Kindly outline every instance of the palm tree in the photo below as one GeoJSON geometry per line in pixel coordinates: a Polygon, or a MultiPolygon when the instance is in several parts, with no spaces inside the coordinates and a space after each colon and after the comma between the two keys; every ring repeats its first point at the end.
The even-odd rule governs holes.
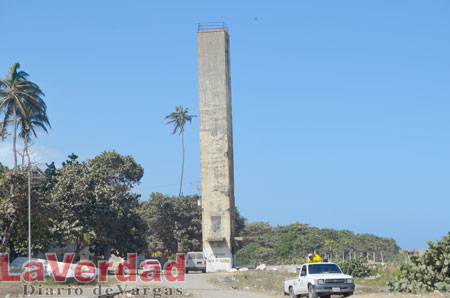
{"type": "Polygon", "coordinates": [[[28,167],[30,167],[31,163],[29,151],[29,147],[31,140],[31,136],[37,137],[36,129],[40,129],[47,133],[49,132],[47,128],[51,128],[45,108],[35,109],[29,106],[25,106],[25,118],[21,114],[19,117],[18,124],[20,131],[18,136],[24,140],[24,146],[22,158],[22,166],[24,166],[24,157],[27,156],[28,162],[28,167]]]}
{"type": "Polygon", "coordinates": [[[27,114],[25,110],[27,106],[34,110],[41,110],[45,112],[46,106],[41,97],[45,95],[40,89],[38,85],[28,80],[28,73],[17,70],[21,67],[19,63],[15,63],[10,69],[9,73],[6,80],[0,80],[0,112],[4,113],[1,131],[2,129],[3,132],[12,116],[13,130],[13,140],[14,162],[14,167],[17,168],[17,154],[16,141],[17,135],[18,113],[24,120],[25,118],[24,124],[27,129],[29,129],[29,120],[26,118],[27,114]]]}
{"type": "MultiPolygon", "coordinates": [[[[29,167],[28,170],[28,256],[30,261],[31,255],[31,164],[28,149],[28,143],[31,131],[36,137],[35,128],[40,127],[46,131],[46,125],[50,126],[46,113],[46,105],[42,98],[44,94],[41,90],[38,85],[28,80],[28,73],[17,70],[21,67],[19,63],[15,63],[10,69],[6,80],[0,80],[0,112],[4,112],[3,121],[0,130],[3,139],[5,135],[6,128],[12,117],[13,129],[14,168],[17,168],[17,150],[16,146],[17,132],[17,127],[20,120],[22,128],[21,133],[24,139],[26,152],[28,156],[29,167]]],[[[10,222],[7,234],[3,242],[2,253],[6,249],[12,230],[16,223],[15,219],[10,222]]],[[[10,190],[11,196],[14,192],[14,184],[13,183],[10,190]]]]}
{"type": "Polygon", "coordinates": [[[184,126],[187,121],[192,122],[192,118],[197,116],[193,115],[188,115],[188,108],[184,109],[183,108],[182,106],[177,106],[175,112],[173,112],[165,117],[165,119],[171,119],[165,124],[169,124],[173,123],[174,127],[172,134],[176,134],[178,130],[180,135],[182,136],[182,165],[181,176],[179,196],[181,196],[182,192],[182,188],[184,169],[184,126]]]}

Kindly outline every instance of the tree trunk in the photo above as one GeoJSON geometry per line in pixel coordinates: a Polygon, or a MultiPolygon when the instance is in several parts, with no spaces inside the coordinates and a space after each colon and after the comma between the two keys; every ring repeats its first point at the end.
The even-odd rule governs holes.
{"type": "Polygon", "coordinates": [[[25,153],[27,157],[28,167],[31,167],[31,160],[29,150],[29,145],[28,140],[29,134],[28,132],[25,136],[24,142],[25,148],[25,153]]]}
{"type": "Polygon", "coordinates": [[[16,223],[16,219],[14,218],[11,222],[9,227],[6,231],[3,236],[3,240],[1,249],[1,253],[6,253],[6,250],[9,244],[10,237],[12,233],[14,227],[16,223]]]}
{"type": "Polygon", "coordinates": [[[184,147],[184,130],[182,133],[182,169],[181,174],[180,189],[179,196],[181,196],[182,192],[183,175],[184,173],[184,154],[185,156],[184,147]]]}
{"type": "Polygon", "coordinates": [[[17,168],[17,157],[16,140],[17,122],[16,108],[14,106],[13,109],[13,122],[14,127],[13,132],[13,143],[14,161],[14,168],[17,168]]]}
{"type": "Polygon", "coordinates": [[[87,247],[87,243],[86,243],[83,241],[79,242],[77,242],[75,253],[74,257],[73,262],[78,262],[79,260],[79,256],[81,251],[86,247],[87,247]]]}
{"type": "Polygon", "coordinates": [[[107,262],[109,261],[111,254],[111,245],[107,245],[107,247],[105,249],[104,253],[104,257],[107,262]]]}
{"type": "Polygon", "coordinates": [[[77,260],[79,255],[82,248],[77,244],[74,257],[73,260],[73,262],[78,262],[77,260]]]}
{"type": "MultiPolygon", "coordinates": [[[[26,156],[25,144],[24,146],[21,156],[22,159],[21,164],[22,168],[25,167],[25,154],[26,156]]],[[[23,142],[25,143],[25,141],[23,142]]]]}

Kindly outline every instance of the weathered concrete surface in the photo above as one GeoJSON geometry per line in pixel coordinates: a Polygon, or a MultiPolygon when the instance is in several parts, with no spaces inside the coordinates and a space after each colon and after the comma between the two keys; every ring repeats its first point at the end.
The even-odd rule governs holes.
{"type": "Polygon", "coordinates": [[[234,218],[235,214],[234,191],[233,146],[231,90],[229,42],[229,36],[226,31],[212,31],[198,32],[197,36],[198,44],[199,99],[200,140],[201,160],[203,249],[207,258],[207,272],[213,272],[229,270],[233,267],[234,237],[234,218]]]}

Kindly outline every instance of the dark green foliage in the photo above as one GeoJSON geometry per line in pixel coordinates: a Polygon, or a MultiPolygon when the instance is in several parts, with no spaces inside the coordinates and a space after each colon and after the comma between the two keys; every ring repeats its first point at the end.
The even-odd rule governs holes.
{"type": "MultiPolygon", "coordinates": [[[[11,237],[7,247],[1,247],[6,251],[8,248],[13,256],[26,254],[28,247],[28,187],[27,183],[28,179],[28,175],[27,171],[19,170],[9,170],[5,167],[0,167],[0,229],[2,238],[11,237]],[[11,185],[15,185],[13,194],[10,191],[11,185]]],[[[32,169],[31,198],[32,233],[33,237],[32,248],[33,253],[46,250],[54,239],[50,230],[55,224],[55,209],[48,197],[48,190],[46,187],[49,178],[38,169],[32,169]]]]}
{"type": "Polygon", "coordinates": [[[249,244],[238,250],[236,255],[236,259],[238,266],[243,267],[254,267],[264,260],[276,258],[275,251],[272,249],[265,247],[263,247],[259,244],[254,242],[249,244]]]}
{"type": "MultiPolygon", "coordinates": [[[[238,266],[242,266],[249,265],[239,263],[240,260],[251,260],[256,259],[267,264],[287,263],[294,264],[301,264],[305,262],[307,255],[317,249],[319,254],[324,258],[327,254],[334,261],[342,260],[342,253],[346,254],[350,251],[358,255],[361,253],[383,252],[385,260],[393,259],[399,250],[394,239],[382,238],[374,235],[366,234],[356,234],[347,230],[340,231],[331,229],[321,229],[304,224],[297,223],[286,226],[271,227],[268,223],[260,222],[246,224],[241,235],[245,240],[239,244],[238,249],[242,249],[251,243],[256,243],[267,251],[262,255],[259,250],[254,250],[255,255],[248,257],[238,259],[238,266]]],[[[246,256],[251,252],[247,249],[243,255],[246,256]]]]}
{"type": "Polygon", "coordinates": [[[178,252],[198,251],[202,249],[201,240],[201,208],[198,204],[199,197],[197,195],[176,197],[174,196],[168,196],[158,193],[152,193],[149,201],[141,203],[140,208],[140,214],[146,223],[149,231],[147,235],[147,240],[149,244],[147,254],[158,253],[168,256],[173,255],[178,252]]]}
{"type": "Polygon", "coordinates": [[[340,267],[343,272],[354,277],[368,277],[373,275],[376,274],[376,270],[370,268],[365,264],[364,263],[364,259],[359,258],[351,260],[347,260],[339,264],[340,267]]]}
{"type": "Polygon", "coordinates": [[[5,172],[9,169],[7,167],[3,166],[1,162],[0,163],[0,174],[6,173],[5,172]]]}
{"type": "Polygon", "coordinates": [[[247,219],[245,217],[241,216],[239,211],[238,211],[236,207],[235,222],[234,232],[236,237],[239,236],[241,236],[244,229],[247,223],[247,219]]]}
{"type": "Polygon", "coordinates": [[[78,155],[74,154],[76,153],[71,153],[73,154],[68,155],[68,159],[62,163],[62,165],[63,167],[67,165],[71,165],[71,164],[75,163],[79,164],[78,160],[76,159],[78,159],[78,155]]]}
{"type": "Polygon", "coordinates": [[[274,249],[277,242],[276,235],[272,231],[273,228],[267,223],[263,222],[256,222],[252,223],[249,223],[245,225],[241,233],[244,238],[243,245],[244,246],[251,243],[257,243],[264,247],[266,247],[274,249]]]}
{"type": "Polygon", "coordinates": [[[237,263],[241,266],[246,266],[257,265],[257,263],[259,258],[261,248],[260,244],[256,243],[251,243],[238,250],[237,255],[236,253],[237,263]]]}
{"type": "MultiPolygon", "coordinates": [[[[148,246],[145,241],[146,225],[137,213],[140,196],[131,191],[139,182],[143,175],[143,168],[129,156],[122,156],[114,151],[102,153],[88,162],[79,162],[75,154],[70,155],[68,160],[58,170],[52,162],[44,171],[32,169],[31,200],[33,254],[46,251],[51,243],[61,247],[68,243],[76,243],[76,254],[88,246],[96,256],[108,258],[111,253],[120,256],[126,256],[127,252],[140,252],[148,246]]],[[[9,238],[8,244],[0,248],[4,250],[9,249],[13,256],[26,254],[28,243],[27,239],[28,229],[27,210],[27,172],[20,169],[10,170],[0,165],[0,230],[2,239],[9,238]],[[13,184],[14,192],[10,192],[13,184]]]]}
{"type": "MultiPolygon", "coordinates": [[[[160,193],[152,193],[149,200],[140,204],[139,213],[146,223],[149,231],[147,235],[148,247],[146,251],[147,255],[158,255],[171,256],[178,252],[202,251],[201,212],[201,207],[198,203],[201,199],[198,195],[188,196],[167,196],[160,193]]],[[[236,210],[235,231],[239,232],[246,221],[236,210]]]]}
{"type": "Polygon", "coordinates": [[[450,291],[450,232],[448,235],[441,238],[441,240],[436,243],[429,241],[427,242],[429,246],[424,255],[420,257],[411,257],[411,265],[405,264],[400,267],[401,273],[397,276],[396,276],[394,281],[388,283],[389,291],[412,292],[428,292],[436,290],[445,291],[450,291]]]}
{"type": "Polygon", "coordinates": [[[53,232],[58,235],[59,243],[71,242],[76,244],[76,255],[84,248],[89,246],[91,251],[97,256],[102,256],[108,259],[111,253],[120,256],[126,256],[127,252],[140,251],[146,246],[144,236],[146,231],[145,224],[137,214],[139,196],[131,191],[139,182],[143,175],[143,168],[129,156],[123,156],[114,152],[104,152],[88,162],[79,162],[75,154],[69,155],[69,160],[65,162],[61,168],[55,171],[54,166],[50,165],[46,175],[55,172],[52,182],[51,195],[54,204],[58,206],[58,224],[53,232]]]}
{"type": "Polygon", "coordinates": [[[92,180],[94,200],[91,203],[91,208],[95,211],[95,216],[90,219],[95,235],[90,248],[97,255],[107,256],[111,252],[118,256],[126,257],[127,252],[134,251],[139,252],[141,248],[145,245],[144,235],[146,231],[144,223],[137,214],[139,195],[132,191],[133,187],[138,185],[143,176],[144,170],[131,156],[123,156],[114,151],[110,152],[104,152],[88,162],[89,175],[92,180]]]}

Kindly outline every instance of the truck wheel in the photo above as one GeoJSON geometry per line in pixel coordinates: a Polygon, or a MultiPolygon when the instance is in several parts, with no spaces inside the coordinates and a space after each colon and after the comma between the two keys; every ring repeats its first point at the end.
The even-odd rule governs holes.
{"type": "Polygon", "coordinates": [[[316,298],[318,297],[316,292],[315,291],[314,287],[311,285],[309,285],[308,290],[308,297],[311,298],[316,298]]]}
{"type": "Polygon", "coordinates": [[[348,297],[354,294],[352,293],[354,292],[351,292],[349,293],[344,294],[343,298],[344,297],[348,297]]]}
{"type": "Polygon", "coordinates": [[[301,296],[299,295],[295,295],[294,292],[293,287],[290,287],[289,290],[289,297],[292,298],[296,298],[301,296]]]}

